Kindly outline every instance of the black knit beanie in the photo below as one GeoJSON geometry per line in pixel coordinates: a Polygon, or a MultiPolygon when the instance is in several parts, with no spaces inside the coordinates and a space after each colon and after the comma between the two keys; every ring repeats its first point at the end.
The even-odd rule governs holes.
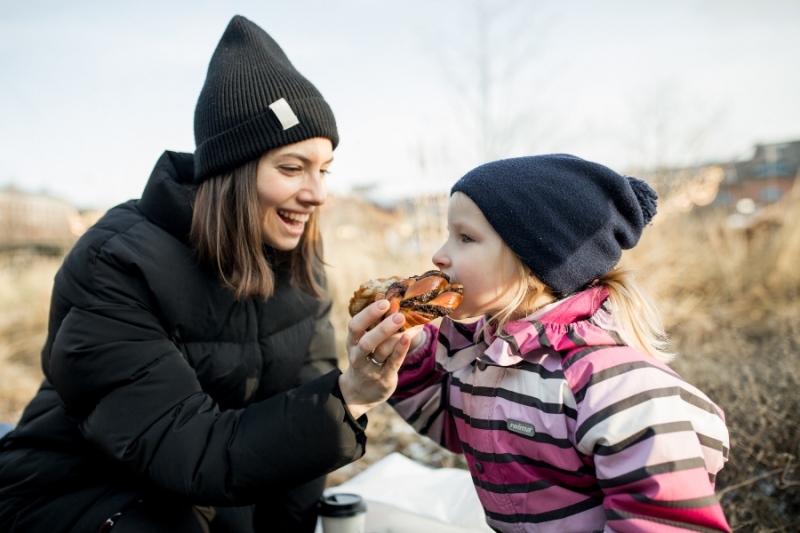
{"type": "Polygon", "coordinates": [[[259,157],[271,149],[316,137],[330,138],[334,148],[338,145],[338,135],[334,115],[318,90],[295,69],[279,45],[261,28],[238,14],[229,23],[210,61],[206,79],[195,109],[194,129],[196,146],[195,157],[195,182],[199,182],[233,169],[259,157]]]}
{"type": "Polygon", "coordinates": [[[611,270],[619,261],[622,249],[630,249],[636,245],[644,228],[656,213],[657,194],[644,182],[635,178],[623,176],[604,166],[568,154],[555,154],[505,159],[482,165],[463,176],[451,189],[451,193],[462,192],[474,202],[503,240],[531,271],[560,297],[576,292],[611,270]]]}

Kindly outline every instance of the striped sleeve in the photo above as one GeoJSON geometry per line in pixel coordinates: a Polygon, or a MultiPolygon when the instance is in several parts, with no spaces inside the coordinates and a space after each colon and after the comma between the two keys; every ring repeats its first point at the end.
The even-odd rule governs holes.
{"type": "Polygon", "coordinates": [[[449,374],[437,368],[435,355],[439,330],[431,323],[425,325],[424,331],[426,338],[423,344],[413,352],[408,354],[398,374],[398,387],[388,403],[419,433],[427,436],[449,450],[458,453],[462,453],[460,441],[457,435],[455,423],[447,408],[447,401],[449,374]]]}
{"type": "Polygon", "coordinates": [[[715,476],[728,459],[729,441],[723,412],[700,391],[682,379],[665,365],[628,347],[616,347],[589,352],[570,361],[565,373],[575,393],[578,411],[575,436],[578,449],[594,459],[598,482],[604,493],[604,506],[609,529],[616,532],[691,531],[731,531],[714,492],[715,476]]]}

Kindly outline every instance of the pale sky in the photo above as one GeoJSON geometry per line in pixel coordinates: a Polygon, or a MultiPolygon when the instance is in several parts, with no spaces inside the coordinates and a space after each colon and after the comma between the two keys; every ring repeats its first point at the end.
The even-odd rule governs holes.
{"type": "Polygon", "coordinates": [[[489,158],[564,151],[603,163],[621,172],[658,162],[678,165],[750,158],[755,144],[800,140],[800,2],[793,0],[675,0],[651,3],[639,0],[570,1],[374,0],[135,0],[0,0],[0,187],[11,184],[25,191],[50,193],[83,208],[106,208],[140,195],[154,163],[164,150],[194,151],[193,112],[211,55],[231,16],[240,13],[259,25],[280,44],[297,69],[314,83],[335,111],[341,139],[329,181],[330,192],[344,195],[357,187],[373,187],[376,198],[447,190],[460,175],[489,158]],[[478,106],[467,104],[481,57],[497,76],[489,85],[491,118],[499,128],[516,118],[519,123],[498,151],[480,152],[474,131],[478,106]],[[475,46],[484,28],[490,48],[475,46]]]}

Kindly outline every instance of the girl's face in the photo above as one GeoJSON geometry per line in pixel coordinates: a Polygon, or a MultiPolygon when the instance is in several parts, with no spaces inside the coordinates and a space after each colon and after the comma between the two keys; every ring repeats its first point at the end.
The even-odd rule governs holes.
{"type": "Polygon", "coordinates": [[[449,235],[442,247],[433,255],[432,261],[439,269],[449,275],[453,283],[463,284],[463,299],[460,305],[450,316],[455,319],[463,319],[487,314],[492,315],[504,308],[512,301],[518,275],[511,251],[492,227],[474,202],[467,196],[457,191],[450,198],[448,209],[447,223],[449,235]]]}
{"type": "Polygon", "coordinates": [[[311,213],[325,202],[327,194],[327,187],[324,179],[332,162],[332,142],[326,138],[312,138],[300,142],[280,147],[269,151],[260,158],[257,169],[257,191],[261,220],[262,236],[265,243],[278,250],[286,251],[294,249],[300,241],[311,213]]]}

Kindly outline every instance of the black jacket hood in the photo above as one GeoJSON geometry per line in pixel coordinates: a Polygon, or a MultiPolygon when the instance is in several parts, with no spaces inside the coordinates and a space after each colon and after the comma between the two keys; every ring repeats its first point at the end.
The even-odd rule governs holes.
{"type": "Polygon", "coordinates": [[[164,229],[183,242],[189,242],[189,234],[191,227],[194,195],[197,187],[192,183],[194,170],[193,154],[165,151],[158,160],[143,191],[141,199],[137,202],[137,206],[150,221],[164,229]]]}

